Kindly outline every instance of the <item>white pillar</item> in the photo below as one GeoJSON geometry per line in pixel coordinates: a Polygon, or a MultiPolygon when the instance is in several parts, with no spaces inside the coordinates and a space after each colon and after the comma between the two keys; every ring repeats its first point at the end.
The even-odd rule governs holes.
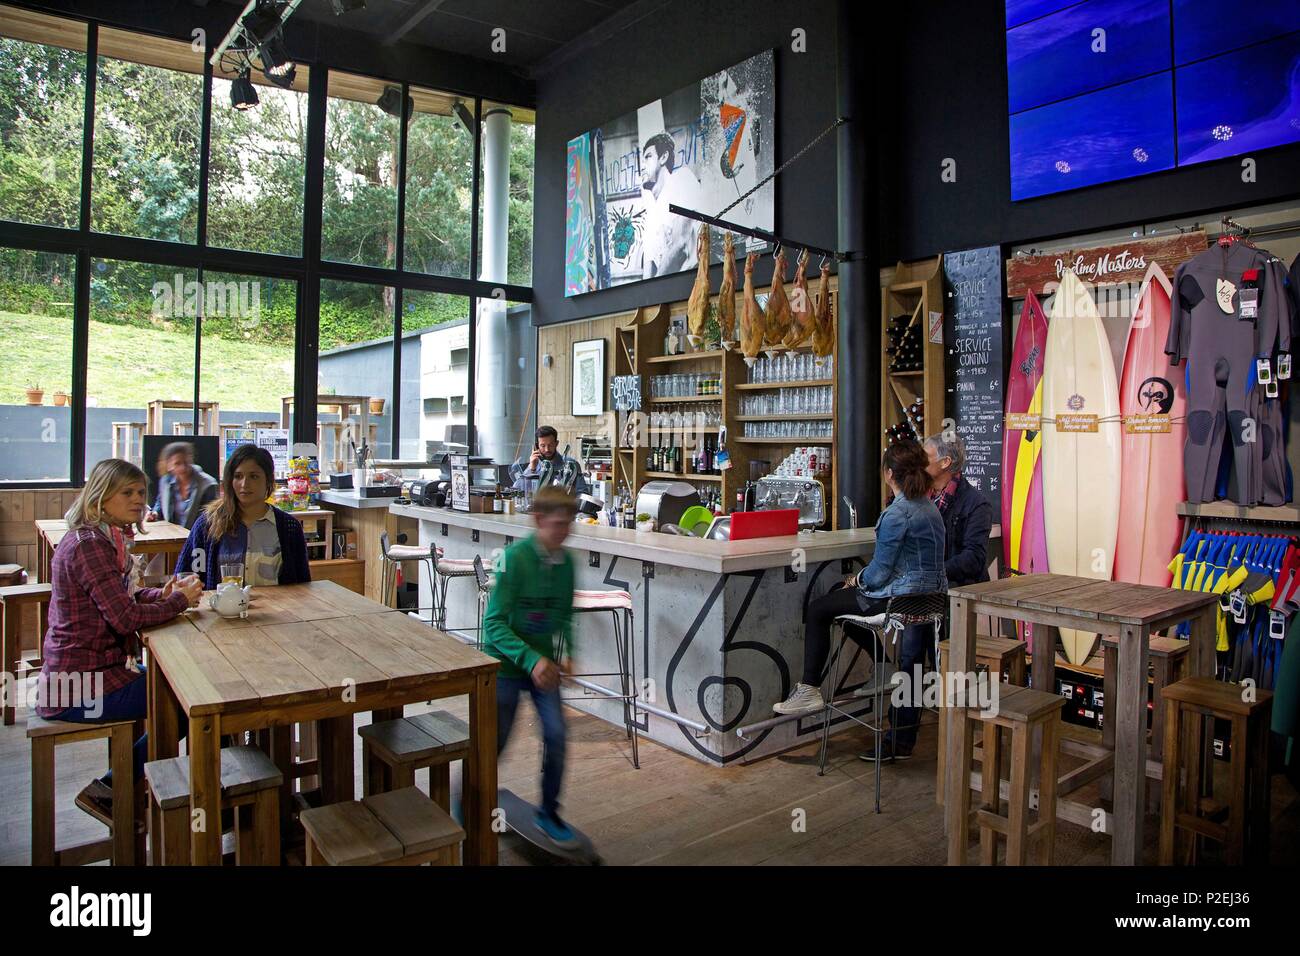
{"type": "MultiPolygon", "coordinates": [[[[508,433],[511,371],[517,364],[510,355],[506,315],[507,305],[503,293],[499,297],[479,298],[478,305],[475,419],[479,453],[492,457],[500,463],[508,463],[516,438],[508,433]]],[[[505,284],[508,274],[508,226],[511,113],[506,108],[496,107],[487,111],[482,122],[482,203],[483,207],[480,281],[505,284]]]]}

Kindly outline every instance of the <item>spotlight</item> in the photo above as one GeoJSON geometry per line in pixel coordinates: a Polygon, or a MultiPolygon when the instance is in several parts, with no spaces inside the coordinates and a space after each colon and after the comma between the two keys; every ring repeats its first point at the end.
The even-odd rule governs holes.
{"type": "MultiPolygon", "coordinates": [[[[281,36],[277,33],[260,42],[259,47],[259,57],[264,72],[268,78],[273,80],[277,77],[291,76],[295,69],[295,64],[288,54],[281,36]]],[[[291,78],[283,85],[288,85],[292,82],[291,78]]]]}
{"type": "MultiPolygon", "coordinates": [[[[390,115],[397,116],[401,115],[403,111],[401,92],[399,87],[390,85],[385,87],[376,104],[382,110],[390,115]]],[[[409,121],[413,110],[413,98],[408,95],[405,100],[405,120],[409,121]]]]}
{"type": "Polygon", "coordinates": [[[250,78],[251,72],[247,67],[242,70],[237,78],[232,82],[230,94],[232,107],[239,110],[248,110],[258,105],[259,98],[250,78]]]}
{"type": "Polygon", "coordinates": [[[255,43],[260,43],[271,36],[281,26],[283,10],[286,4],[275,0],[258,0],[255,7],[242,20],[242,25],[255,43]]]}
{"type": "Polygon", "coordinates": [[[331,0],[334,12],[336,16],[349,12],[365,9],[366,4],[364,0],[331,0]]]}
{"type": "Polygon", "coordinates": [[[453,113],[461,127],[472,137],[474,134],[475,121],[472,113],[461,100],[456,100],[452,107],[453,113]]]}

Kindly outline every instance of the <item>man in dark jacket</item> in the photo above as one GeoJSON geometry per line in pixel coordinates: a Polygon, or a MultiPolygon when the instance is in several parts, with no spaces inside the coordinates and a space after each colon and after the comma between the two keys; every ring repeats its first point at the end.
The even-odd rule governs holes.
{"type": "Polygon", "coordinates": [[[147,517],[149,521],[165,520],[191,530],[200,512],[218,496],[218,482],[194,462],[193,447],[189,442],[173,442],[165,446],[158,459],[165,469],[158,483],[157,499],[147,517]]]}
{"type": "Polygon", "coordinates": [[[926,439],[924,444],[931,463],[928,470],[932,480],[932,496],[942,515],[946,530],[945,570],[950,588],[988,581],[989,547],[992,523],[992,508],[984,495],[962,476],[962,470],[965,463],[964,443],[953,433],[940,433],[926,439]]]}

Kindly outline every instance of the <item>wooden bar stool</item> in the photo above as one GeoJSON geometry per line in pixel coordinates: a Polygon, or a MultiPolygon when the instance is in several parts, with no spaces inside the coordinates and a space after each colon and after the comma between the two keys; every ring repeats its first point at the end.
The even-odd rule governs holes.
{"type": "Polygon", "coordinates": [[[1006,838],[1006,865],[1026,865],[1029,840],[1038,839],[1038,865],[1052,865],[1056,821],[1057,745],[1064,699],[1058,695],[1009,685],[1000,692],[997,715],[984,715],[974,710],[982,725],[984,749],[981,777],[981,802],[975,815],[980,829],[981,863],[988,866],[996,864],[998,835],[1006,838]],[[1035,732],[1041,732],[1039,801],[1036,821],[1030,825],[1030,770],[1035,732]],[[1010,759],[1010,782],[1005,816],[1001,811],[1001,770],[1008,755],[1010,759]],[[1004,729],[1010,733],[1009,755],[1003,746],[1002,733],[1004,729]]]}
{"type": "Polygon", "coordinates": [[[459,861],[459,848],[466,834],[444,810],[413,786],[397,790],[366,796],[363,800],[337,803],[301,812],[300,820],[306,833],[305,859],[307,866],[398,865],[456,865],[459,861]]]}
{"type": "Polygon", "coordinates": [[[14,702],[17,692],[18,670],[21,659],[21,629],[24,607],[35,606],[38,610],[49,605],[51,597],[51,586],[48,582],[0,587],[0,613],[3,617],[2,658],[3,673],[0,678],[7,686],[0,689],[4,691],[3,724],[7,726],[15,723],[15,709],[14,702]]]}
{"type": "Polygon", "coordinates": [[[38,866],[79,865],[108,859],[115,865],[134,865],[136,849],[134,816],[135,800],[132,760],[133,743],[142,731],[136,721],[89,723],[49,720],[33,715],[28,718],[26,732],[32,748],[31,799],[32,838],[31,863],[38,866]],[[55,833],[55,747],[81,741],[106,739],[109,743],[110,766],[113,776],[113,819],[109,838],[57,849],[55,833]]]}
{"type": "Polygon", "coordinates": [[[1198,836],[1222,842],[1227,865],[1267,863],[1268,851],[1270,797],[1268,770],[1268,747],[1273,693],[1256,689],[1254,701],[1243,701],[1243,687],[1198,675],[1176,682],[1163,689],[1166,712],[1164,731],[1163,794],[1160,837],[1160,864],[1195,863],[1198,836]],[[1230,721],[1229,795],[1226,809],[1214,803],[1213,795],[1201,796],[1199,783],[1204,775],[1201,760],[1205,749],[1203,736],[1207,717],[1230,721]],[[1187,844],[1180,836],[1187,831],[1193,836],[1187,844]],[[1218,822],[1225,810],[1227,823],[1218,822]]]}
{"type": "MultiPolygon", "coordinates": [[[[236,746],[221,749],[221,810],[234,810],[237,865],[280,865],[279,789],[284,777],[271,758],[256,747],[236,746]]],[[[148,762],[144,767],[151,797],[150,826],[154,865],[189,866],[191,855],[191,797],[188,756],[148,762]]]]}
{"type": "MultiPolygon", "coordinates": [[[[1151,637],[1149,644],[1149,655],[1152,673],[1152,703],[1150,741],[1147,758],[1157,762],[1163,760],[1165,713],[1163,698],[1165,688],[1186,676],[1190,642],[1172,637],[1151,637]]],[[[1119,646],[1117,637],[1106,635],[1103,639],[1103,659],[1104,663],[1102,741],[1106,748],[1113,750],[1115,745],[1115,731],[1113,716],[1116,703],[1119,646]]],[[[1101,784],[1103,798],[1111,799],[1114,778],[1108,776],[1101,784]]],[[[1161,788],[1152,786],[1156,802],[1160,799],[1161,788]]]]}
{"type": "Polygon", "coordinates": [[[444,810],[450,810],[450,762],[466,758],[470,748],[469,727],[464,721],[442,710],[373,723],[357,730],[363,741],[362,767],[364,796],[413,787],[415,770],[428,768],[430,775],[430,798],[444,810]]]}
{"type": "MultiPolygon", "coordinates": [[[[1027,645],[1025,641],[999,637],[976,636],[976,670],[987,669],[990,674],[1007,675],[1010,685],[1024,687],[1027,683],[1027,645]]],[[[943,806],[946,765],[946,745],[949,723],[948,708],[941,706],[938,710],[936,788],[936,803],[943,806]]],[[[939,672],[941,681],[949,669],[950,641],[939,642],[939,672]]]]}

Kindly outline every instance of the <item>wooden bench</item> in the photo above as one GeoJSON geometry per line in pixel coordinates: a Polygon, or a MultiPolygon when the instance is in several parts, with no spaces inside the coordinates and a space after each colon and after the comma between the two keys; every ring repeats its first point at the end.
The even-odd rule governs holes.
{"type": "Polygon", "coordinates": [[[444,810],[450,810],[450,763],[466,757],[469,752],[469,727],[464,721],[442,710],[423,714],[378,722],[359,728],[363,743],[362,769],[363,773],[363,794],[370,795],[414,786],[414,771],[428,767],[430,774],[430,797],[444,810]]]}
{"type": "Polygon", "coordinates": [[[3,671],[0,678],[7,686],[0,688],[4,691],[3,714],[3,724],[7,726],[15,723],[15,698],[17,693],[18,669],[21,659],[21,629],[24,607],[34,606],[40,609],[48,606],[51,599],[51,586],[48,582],[0,587],[0,612],[3,616],[3,632],[1,656],[3,671]]]}
{"type": "Polygon", "coordinates": [[[1273,692],[1255,689],[1255,700],[1244,700],[1244,687],[1207,677],[1195,675],[1165,687],[1163,790],[1159,852],[1161,865],[1195,864],[1198,838],[1208,838],[1223,844],[1225,861],[1229,866],[1268,863],[1270,797],[1268,755],[1273,692]],[[1206,717],[1230,721],[1227,823],[1215,820],[1214,801],[1201,793],[1201,780],[1208,776],[1212,793],[1213,772],[1207,773],[1202,761],[1207,751],[1205,733],[1206,717]],[[1182,834],[1191,834],[1191,840],[1182,840],[1182,834]],[[1186,781],[1179,781],[1185,770],[1186,781]]]}
{"type": "Polygon", "coordinates": [[[48,720],[32,715],[27,720],[26,734],[31,744],[31,822],[32,830],[31,863],[36,866],[81,865],[106,859],[119,866],[135,864],[137,845],[134,820],[135,806],[132,755],[133,742],[143,731],[138,721],[88,723],[48,720]],[[57,849],[55,832],[55,747],[83,740],[109,740],[109,761],[113,776],[113,819],[109,838],[57,849]]]}
{"type": "Polygon", "coordinates": [[[1060,695],[1008,685],[1000,693],[996,715],[984,715],[972,709],[971,714],[978,717],[983,729],[984,752],[981,773],[981,803],[975,814],[980,829],[981,861],[982,865],[995,865],[998,837],[1006,839],[1006,864],[1025,865],[1028,861],[1028,843],[1037,837],[1039,865],[1050,865],[1053,860],[1056,821],[1057,743],[1064,700],[1060,695]],[[1041,733],[1037,820],[1030,825],[1030,769],[1035,731],[1041,733]],[[1010,784],[1007,794],[1007,813],[1001,813],[1001,772],[1005,753],[1001,735],[1004,729],[1010,732],[1010,784]]]}
{"type": "MultiPolygon", "coordinates": [[[[1008,676],[1009,683],[1014,686],[1026,686],[1027,645],[1025,641],[999,637],[976,636],[976,669],[986,668],[991,675],[996,674],[999,682],[1005,672],[1008,676]]],[[[949,708],[941,706],[938,712],[936,786],[936,802],[943,806],[946,766],[946,745],[949,722],[949,708]]],[[[941,678],[949,672],[950,641],[945,640],[939,643],[939,673],[941,678]]]]}
{"type": "MultiPolygon", "coordinates": [[[[256,747],[236,746],[221,749],[221,810],[232,810],[234,814],[237,865],[280,865],[279,789],[284,778],[270,757],[256,747]]],[[[150,830],[154,865],[188,866],[191,858],[191,796],[188,756],[149,762],[144,767],[151,797],[150,830]]]]}
{"type": "Polygon", "coordinates": [[[306,833],[306,865],[356,866],[379,865],[456,865],[459,861],[458,849],[466,834],[445,811],[414,786],[367,796],[360,801],[348,801],[303,811],[299,818],[306,833]]]}

